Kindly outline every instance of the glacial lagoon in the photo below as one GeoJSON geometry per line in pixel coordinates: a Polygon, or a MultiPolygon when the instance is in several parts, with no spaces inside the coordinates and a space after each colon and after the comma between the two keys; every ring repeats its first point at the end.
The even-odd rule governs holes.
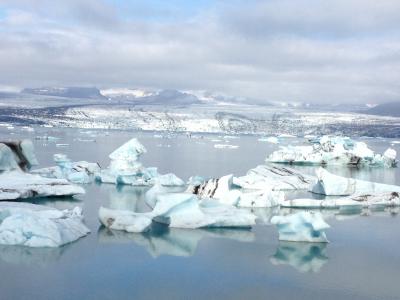
{"type": "MultiPolygon", "coordinates": [[[[398,280],[400,276],[400,235],[397,231],[400,225],[399,209],[394,208],[360,214],[324,212],[324,217],[331,226],[327,231],[329,244],[280,242],[275,227],[268,222],[277,212],[277,208],[252,210],[259,218],[259,224],[250,230],[226,229],[175,229],[156,224],[149,233],[137,234],[109,230],[99,225],[98,212],[99,206],[136,211],[143,211],[147,209],[143,199],[146,188],[93,183],[85,186],[86,194],[71,198],[36,200],[32,202],[62,209],[82,206],[86,224],[92,232],[75,242],[59,248],[32,248],[0,245],[0,270],[3,275],[0,284],[3,299],[131,299],[140,297],[146,299],[327,299],[398,299],[400,295],[398,280]]],[[[19,127],[11,128],[1,127],[0,132],[1,139],[30,138],[34,143],[40,168],[53,165],[53,153],[64,153],[73,160],[86,160],[106,167],[109,161],[108,154],[134,136],[149,150],[141,159],[144,165],[157,167],[160,173],[173,173],[185,180],[194,175],[217,177],[228,174],[243,175],[250,169],[264,162],[265,157],[280,146],[259,140],[256,136],[183,135],[162,135],[152,132],[134,132],[109,130],[36,128],[32,131],[19,127]],[[238,147],[214,147],[218,144],[238,147]]],[[[400,185],[400,169],[330,167],[329,171],[336,174],[366,180],[400,185]]],[[[399,152],[400,146],[391,139],[371,138],[359,138],[380,154],[390,146],[399,152]]],[[[322,197],[303,192],[286,193],[288,198],[303,197],[322,197]]],[[[301,144],[305,139],[284,137],[281,144],[301,144]]],[[[313,174],[316,166],[295,166],[304,173],[313,174]]]]}

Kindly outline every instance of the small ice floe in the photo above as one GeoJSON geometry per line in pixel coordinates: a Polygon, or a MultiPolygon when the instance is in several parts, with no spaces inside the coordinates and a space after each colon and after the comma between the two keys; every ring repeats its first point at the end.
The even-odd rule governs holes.
{"type": "Polygon", "coordinates": [[[224,144],[216,144],[215,143],[214,148],[221,149],[236,149],[240,147],[238,145],[224,144]]]}
{"type": "Polygon", "coordinates": [[[269,259],[273,265],[289,265],[293,267],[298,271],[302,273],[318,273],[321,269],[329,260],[326,254],[326,243],[304,243],[298,242],[294,243],[290,242],[280,241],[277,249],[274,255],[269,259]]]}
{"type": "Polygon", "coordinates": [[[193,176],[192,176],[188,179],[187,184],[188,185],[196,186],[200,185],[206,181],[207,179],[204,177],[197,175],[193,176]]]}
{"type": "Polygon", "coordinates": [[[65,143],[58,143],[57,142],[56,147],[69,147],[69,144],[65,143]]]}
{"type": "Polygon", "coordinates": [[[36,136],[35,139],[38,140],[43,140],[49,142],[55,142],[61,138],[52,136],[45,135],[43,136],[36,136]]]}
{"type": "Polygon", "coordinates": [[[56,166],[52,167],[33,170],[31,173],[40,175],[47,178],[53,178],[66,179],[71,182],[83,184],[92,182],[94,178],[94,174],[100,172],[100,166],[96,163],[92,163],[84,161],[73,162],[64,154],[55,154],[54,159],[56,166]]]}
{"type": "Polygon", "coordinates": [[[395,167],[397,163],[396,158],[396,150],[389,148],[383,155],[375,154],[364,142],[356,142],[347,137],[341,137],[323,136],[311,145],[305,146],[283,146],[278,150],[269,155],[266,161],[269,162],[295,164],[328,165],[365,165],[387,167],[395,167]]]}
{"type": "Polygon", "coordinates": [[[38,175],[35,175],[23,172],[19,170],[2,172],[0,175],[0,200],[13,200],[37,197],[48,197],[71,196],[85,193],[85,191],[82,187],[74,185],[63,179],[55,179],[45,178],[38,175]]]}
{"type": "Polygon", "coordinates": [[[259,138],[258,141],[262,142],[266,142],[274,144],[279,144],[279,139],[276,137],[262,137],[264,138],[259,138]]]}
{"type": "Polygon", "coordinates": [[[281,134],[277,136],[280,138],[296,138],[296,136],[289,134],[281,134]]]}
{"type": "Polygon", "coordinates": [[[275,190],[297,190],[308,189],[311,183],[315,182],[315,177],[303,174],[295,170],[290,168],[271,165],[260,165],[255,168],[249,170],[245,176],[238,177],[234,177],[233,183],[245,189],[260,190],[268,188],[275,190]]]}
{"type": "Polygon", "coordinates": [[[211,179],[197,186],[189,186],[187,191],[196,195],[201,199],[213,198],[213,200],[223,204],[231,205],[239,207],[271,207],[278,206],[284,199],[284,193],[279,191],[273,191],[270,187],[266,186],[262,189],[258,190],[248,190],[242,189],[234,184],[234,179],[233,175],[228,175],[215,179],[211,179]]]}
{"type": "Polygon", "coordinates": [[[27,126],[23,126],[22,125],[21,130],[29,132],[34,132],[35,131],[34,128],[27,126]]]}
{"type": "Polygon", "coordinates": [[[330,227],[324,220],[320,212],[307,212],[303,211],[291,215],[285,216],[275,216],[271,219],[271,223],[276,225],[279,233],[279,240],[283,241],[300,242],[314,242],[312,243],[328,242],[324,230],[330,227]]]}
{"type": "Polygon", "coordinates": [[[363,194],[358,194],[346,197],[331,199],[318,200],[316,199],[296,199],[283,201],[281,204],[281,207],[295,208],[306,209],[339,209],[344,208],[348,210],[353,209],[371,208],[373,209],[380,208],[393,207],[400,206],[400,200],[399,193],[395,192],[383,192],[385,193],[363,194]]]}
{"type": "Polygon", "coordinates": [[[66,210],[62,211],[49,207],[25,203],[5,202],[0,202],[0,244],[5,245],[18,245],[32,247],[58,247],[76,240],[88,234],[91,231],[84,225],[82,212],[80,208],[76,207],[72,210],[66,210]]]}
{"type": "MultiPolygon", "coordinates": [[[[143,167],[139,159],[141,155],[147,152],[145,148],[137,139],[133,138],[121,146],[109,155],[111,162],[107,169],[102,170],[96,174],[96,180],[103,183],[124,184],[138,186],[150,186],[155,184],[157,178],[161,176],[157,171],[157,168],[152,167],[148,168],[143,167]]],[[[174,174],[168,174],[159,179],[165,184],[172,185],[175,183],[182,184],[182,181],[172,176],[174,174]]]]}
{"type": "Polygon", "coordinates": [[[400,144],[400,141],[392,141],[392,144],[400,144]]]}
{"type": "Polygon", "coordinates": [[[153,221],[165,224],[172,228],[187,228],[191,229],[207,227],[243,227],[247,228],[255,225],[256,216],[248,212],[240,210],[232,206],[223,205],[216,202],[207,200],[199,201],[195,195],[184,193],[171,193],[169,194],[161,194],[156,197],[152,211],[147,213],[137,213],[129,211],[113,210],[101,207],[99,211],[99,218],[101,223],[108,228],[118,230],[124,230],[128,232],[142,232],[148,230],[153,221]]]}
{"type": "Polygon", "coordinates": [[[161,175],[156,178],[156,181],[160,183],[163,186],[185,186],[185,182],[181,179],[176,176],[176,175],[172,173],[168,173],[168,174],[161,175]]]}
{"type": "Polygon", "coordinates": [[[353,178],[348,178],[332,174],[323,168],[316,169],[317,181],[312,187],[311,190],[313,193],[331,196],[346,196],[356,194],[374,193],[385,192],[400,192],[400,186],[379,183],[355,179],[353,178]]]}

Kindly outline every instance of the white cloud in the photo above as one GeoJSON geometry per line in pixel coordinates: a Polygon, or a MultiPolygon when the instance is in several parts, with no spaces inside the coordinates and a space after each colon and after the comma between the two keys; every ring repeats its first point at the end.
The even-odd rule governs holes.
{"type": "Polygon", "coordinates": [[[160,20],[137,18],[133,15],[127,20],[118,14],[118,8],[102,1],[56,1],[41,1],[41,6],[35,1],[3,1],[6,14],[0,22],[0,45],[1,85],[34,86],[54,84],[61,85],[94,85],[102,87],[140,87],[212,90],[229,94],[263,100],[331,102],[379,102],[400,100],[400,87],[397,82],[400,77],[400,33],[396,32],[400,25],[400,5],[399,1],[339,0],[317,1],[313,0],[251,1],[223,2],[195,16],[177,20],[160,20]]]}

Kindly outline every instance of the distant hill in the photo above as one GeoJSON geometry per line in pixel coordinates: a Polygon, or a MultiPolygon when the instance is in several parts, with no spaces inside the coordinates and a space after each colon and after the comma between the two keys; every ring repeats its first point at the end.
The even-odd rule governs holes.
{"type": "Polygon", "coordinates": [[[69,98],[97,99],[107,99],[100,92],[100,90],[94,87],[44,87],[40,88],[26,88],[21,91],[21,93],[38,95],[53,96],[69,98]]]}
{"type": "Polygon", "coordinates": [[[374,107],[364,111],[362,112],[366,114],[378,115],[387,116],[400,117],[400,102],[390,102],[392,103],[388,103],[380,104],[374,107]]]}

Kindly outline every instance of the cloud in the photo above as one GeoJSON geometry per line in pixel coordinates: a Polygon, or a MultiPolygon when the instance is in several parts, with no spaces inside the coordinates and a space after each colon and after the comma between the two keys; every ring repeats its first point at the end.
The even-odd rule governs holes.
{"type": "Polygon", "coordinates": [[[117,1],[56,1],[0,0],[0,7],[4,12],[0,18],[0,84],[8,86],[75,85],[95,85],[101,87],[130,87],[173,88],[187,90],[207,90],[265,101],[298,101],[339,103],[358,102],[380,102],[400,100],[400,88],[397,81],[400,76],[400,21],[400,3],[396,1],[326,0],[217,1],[215,5],[208,4],[196,10],[192,8],[180,11],[179,18],[172,18],[167,6],[152,10],[150,5],[143,16],[143,7],[123,6],[117,1]],[[161,17],[164,10],[168,17],[161,17]]]}

